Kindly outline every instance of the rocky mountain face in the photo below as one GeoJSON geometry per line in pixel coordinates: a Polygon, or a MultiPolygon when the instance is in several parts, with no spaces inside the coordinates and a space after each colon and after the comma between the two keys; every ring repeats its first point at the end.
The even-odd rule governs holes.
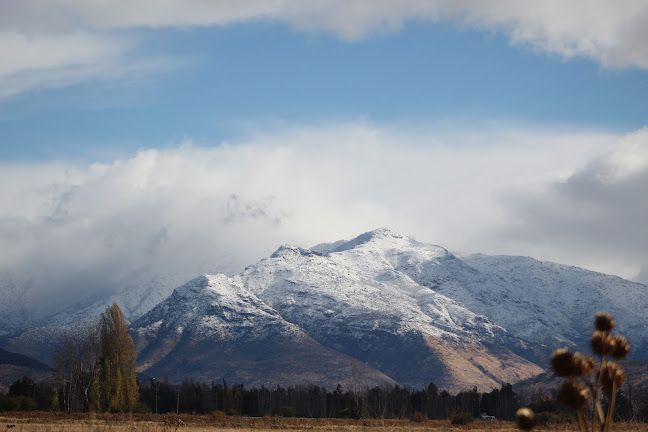
{"type": "Polygon", "coordinates": [[[177,289],[171,296],[133,324],[132,331],[138,355],[138,369],[151,376],[167,376],[172,380],[180,380],[187,375],[206,382],[223,379],[229,382],[258,386],[269,386],[311,383],[330,386],[334,382],[352,386],[356,371],[362,370],[367,384],[373,385],[394,384],[393,380],[376,370],[319,343],[298,326],[283,319],[279,314],[234,280],[224,275],[200,276],[177,289]]]}
{"type": "MultiPolygon", "coordinates": [[[[630,338],[636,358],[648,357],[648,336],[641,331],[647,319],[648,287],[603,274],[522,257],[473,255],[456,256],[439,246],[423,244],[386,229],[379,229],[350,240],[318,245],[308,250],[284,245],[272,255],[235,276],[204,275],[185,284],[160,303],[130,299],[127,303],[140,305],[132,315],[132,332],[139,354],[139,370],[151,376],[169,376],[173,381],[188,376],[207,381],[223,379],[248,385],[300,383],[370,385],[395,382],[419,387],[431,382],[454,392],[476,386],[481,390],[527,379],[544,371],[550,351],[560,346],[582,346],[588,339],[594,313],[605,309],[616,315],[620,331],[630,338]]],[[[62,329],[98,308],[105,309],[102,301],[94,306],[59,316],[40,326],[20,330],[4,342],[13,351],[34,354],[29,347],[38,345],[38,338],[62,329]]],[[[145,299],[162,297],[153,288],[145,299]]]]}

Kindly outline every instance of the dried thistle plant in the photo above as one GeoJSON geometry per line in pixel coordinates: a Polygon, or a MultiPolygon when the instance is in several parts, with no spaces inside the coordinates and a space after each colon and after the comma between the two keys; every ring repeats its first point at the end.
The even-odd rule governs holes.
{"type": "Polygon", "coordinates": [[[520,408],[516,414],[516,420],[518,427],[522,430],[528,431],[532,429],[536,425],[537,421],[535,414],[530,408],[520,408]]]}
{"type": "MultiPolygon", "coordinates": [[[[577,352],[573,353],[565,348],[558,349],[550,357],[551,368],[556,375],[565,378],[558,391],[558,399],[566,406],[576,411],[581,432],[610,431],[613,423],[614,411],[617,390],[626,377],[625,373],[618,361],[627,357],[630,350],[630,345],[624,336],[611,333],[615,326],[615,321],[609,313],[600,312],[595,315],[594,328],[590,341],[591,347],[595,355],[599,357],[598,368],[595,359],[577,352]],[[601,402],[603,391],[607,392],[609,401],[606,414],[604,413],[601,402]],[[586,415],[586,408],[591,408],[593,413],[590,422],[586,415]]],[[[535,414],[528,408],[521,408],[517,413],[517,425],[522,430],[531,430],[535,424],[535,414]]]]}

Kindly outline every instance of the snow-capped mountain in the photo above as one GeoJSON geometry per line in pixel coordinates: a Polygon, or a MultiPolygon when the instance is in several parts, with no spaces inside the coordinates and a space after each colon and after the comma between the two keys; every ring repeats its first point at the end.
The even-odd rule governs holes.
{"type": "MultiPolygon", "coordinates": [[[[544,369],[520,354],[534,354],[524,342],[483,316],[475,314],[454,300],[417,283],[395,267],[404,254],[418,254],[431,261],[449,254],[444,249],[434,246],[424,246],[387,230],[377,230],[350,241],[331,246],[328,250],[323,244],[313,250],[282,246],[272,255],[235,276],[205,276],[177,289],[171,297],[132,325],[140,353],[142,371],[150,375],[173,370],[180,375],[218,376],[228,367],[218,365],[236,358],[240,364],[254,364],[266,358],[278,335],[302,335],[339,356],[358,359],[368,372],[375,369],[400,383],[421,386],[433,381],[442,387],[454,390],[476,386],[487,390],[507,381],[514,382],[537,374],[544,369]],[[187,353],[192,351],[191,358],[201,358],[208,346],[210,362],[187,360],[187,353]],[[182,343],[183,339],[194,348],[190,349],[182,343]],[[270,327],[276,334],[266,334],[270,327]]],[[[290,357],[295,365],[304,351],[292,340],[290,357]]],[[[257,370],[256,380],[261,382],[271,378],[257,370]]],[[[328,375],[340,369],[327,360],[328,375]]],[[[335,386],[336,380],[329,377],[321,382],[335,386]]],[[[294,365],[286,378],[302,370],[294,365]]],[[[363,377],[363,386],[374,379],[363,377]]],[[[315,367],[313,363],[305,363],[307,369],[315,367]]]]}
{"type": "Polygon", "coordinates": [[[352,384],[356,368],[362,370],[367,384],[378,385],[395,383],[389,377],[349,357],[318,343],[299,327],[286,321],[279,314],[234,280],[224,275],[199,277],[176,289],[171,296],[133,324],[132,332],[138,353],[138,369],[151,376],[167,376],[174,381],[189,376],[206,381],[225,378],[230,382],[261,386],[313,383],[321,385],[352,384]]]}
{"type": "MultiPolygon", "coordinates": [[[[588,340],[594,314],[601,309],[615,314],[621,332],[630,338],[635,358],[648,357],[648,336],[643,332],[648,316],[648,287],[603,274],[523,257],[472,255],[455,255],[440,246],[424,244],[386,229],[378,229],[351,240],[313,246],[310,250],[283,245],[273,254],[235,276],[205,275],[179,287],[155,308],[151,299],[160,299],[167,289],[133,290],[126,305],[119,295],[116,299],[135,319],[132,328],[139,352],[140,369],[150,375],[165,375],[179,379],[185,376],[208,380],[225,377],[228,381],[249,383],[284,382],[350,383],[396,382],[418,386],[433,382],[452,391],[477,386],[485,391],[504,382],[516,382],[540,373],[547,365],[548,354],[560,345],[583,346],[588,340]]],[[[52,323],[59,323],[59,329],[91,313],[96,317],[114,298],[54,318],[46,325],[21,331],[4,345],[14,351],[34,355],[28,348],[49,332],[52,323]]]]}
{"type": "Polygon", "coordinates": [[[283,246],[269,258],[249,267],[236,279],[289,321],[300,326],[319,342],[366,362],[401,383],[422,386],[432,380],[442,387],[456,389],[471,385],[488,389],[506,381],[516,381],[539,372],[539,366],[515,353],[526,350],[525,343],[485,317],[475,314],[456,301],[417,283],[396,267],[404,257],[413,254],[431,261],[449,254],[445,249],[435,246],[424,246],[388,230],[377,230],[327,249],[320,244],[317,251],[283,246]]]}

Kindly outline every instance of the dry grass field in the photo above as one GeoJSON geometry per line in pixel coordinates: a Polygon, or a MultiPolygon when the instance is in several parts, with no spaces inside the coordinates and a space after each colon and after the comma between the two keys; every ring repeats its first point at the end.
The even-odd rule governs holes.
{"type": "MultiPolygon", "coordinates": [[[[85,431],[108,432],[171,432],[182,431],[191,432],[208,431],[231,432],[252,431],[258,432],[269,431],[336,431],[345,432],[374,430],[403,432],[412,431],[464,431],[480,432],[493,431],[512,432],[517,430],[513,423],[497,421],[492,422],[476,421],[466,426],[452,426],[449,421],[430,421],[419,423],[403,420],[352,420],[330,419],[293,419],[278,417],[255,418],[196,415],[165,416],[161,415],[97,415],[77,414],[69,415],[57,413],[0,413],[0,432],[80,432],[85,431]]],[[[648,424],[620,424],[614,426],[614,431],[648,432],[648,424]]],[[[562,425],[549,427],[540,427],[535,430],[541,431],[577,431],[577,425],[562,425]]]]}

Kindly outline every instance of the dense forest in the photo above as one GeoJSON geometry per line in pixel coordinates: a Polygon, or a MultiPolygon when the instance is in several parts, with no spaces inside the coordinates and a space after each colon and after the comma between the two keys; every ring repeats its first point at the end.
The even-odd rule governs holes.
{"type": "Polygon", "coordinates": [[[489,393],[478,393],[476,389],[453,396],[445,391],[439,392],[434,384],[428,385],[426,389],[414,390],[398,386],[390,387],[376,387],[357,392],[342,389],[339,385],[333,390],[315,386],[300,386],[269,389],[265,387],[246,389],[240,385],[228,386],[226,382],[207,384],[186,380],[179,386],[172,386],[165,382],[159,383],[155,382],[140,391],[140,400],[148,406],[159,412],[173,412],[177,410],[198,413],[208,413],[216,410],[250,416],[277,415],[320,418],[335,417],[374,418],[408,418],[419,412],[430,418],[447,418],[458,412],[468,412],[476,416],[485,411],[503,419],[512,419],[518,407],[510,384],[489,393]]]}
{"type": "MultiPolygon", "coordinates": [[[[312,386],[277,387],[270,389],[265,387],[248,389],[241,385],[228,385],[225,381],[208,384],[186,379],[180,384],[171,384],[167,380],[159,381],[149,378],[147,382],[139,383],[139,402],[131,408],[136,412],[163,413],[187,413],[204,414],[220,411],[229,415],[305,417],[312,418],[391,418],[448,419],[459,413],[468,413],[475,417],[483,413],[505,420],[512,420],[520,404],[520,398],[509,383],[488,392],[479,393],[476,388],[453,395],[431,383],[424,389],[411,389],[407,387],[376,387],[360,391],[346,390],[339,385],[334,389],[312,386]]],[[[64,389],[64,384],[38,384],[25,377],[11,386],[7,395],[0,395],[0,411],[86,411],[90,409],[80,401],[67,405],[61,396],[64,389]]],[[[616,418],[625,421],[648,421],[648,404],[642,399],[639,403],[632,401],[621,392],[617,396],[616,418]]],[[[543,418],[557,422],[572,421],[573,415],[555,400],[546,396],[538,397],[530,404],[543,418]]]]}
{"type": "MultiPolygon", "coordinates": [[[[501,419],[512,419],[518,407],[516,397],[511,385],[505,385],[488,393],[479,393],[476,388],[471,391],[452,395],[446,391],[439,391],[432,382],[425,389],[415,390],[400,386],[386,387],[376,387],[362,391],[343,390],[339,384],[334,390],[316,386],[277,387],[272,389],[264,387],[247,389],[242,385],[229,385],[225,382],[206,384],[187,379],[179,385],[174,385],[165,380],[161,382],[152,380],[139,388],[139,403],[133,408],[138,411],[164,413],[186,412],[203,414],[219,411],[232,415],[258,416],[273,415],[324,418],[338,417],[361,418],[409,418],[419,413],[429,418],[448,418],[457,413],[470,413],[475,417],[483,412],[501,419]]],[[[0,397],[0,410],[27,410],[84,411],[88,408],[82,403],[66,404],[60,396],[63,391],[64,385],[38,384],[26,377],[17,381],[10,387],[8,395],[0,397]]]]}

